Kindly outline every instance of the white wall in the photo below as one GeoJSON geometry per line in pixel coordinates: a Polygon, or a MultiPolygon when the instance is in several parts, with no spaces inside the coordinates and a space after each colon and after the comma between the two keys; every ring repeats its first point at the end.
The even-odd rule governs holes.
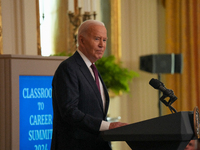
{"type": "Polygon", "coordinates": [[[37,38],[36,17],[36,1],[34,0],[1,0],[2,16],[2,20],[3,40],[3,54],[16,54],[33,55],[37,55],[37,38]]]}
{"type": "MultiPolygon", "coordinates": [[[[159,48],[164,47],[164,45],[160,45],[160,38],[164,39],[161,34],[160,31],[163,31],[164,28],[160,29],[160,18],[163,14],[158,15],[158,11],[160,7],[157,0],[121,0],[121,33],[122,45],[121,49],[123,66],[138,72],[141,75],[137,78],[134,78],[130,86],[131,90],[129,94],[124,94],[121,96],[111,99],[110,112],[111,117],[121,116],[121,122],[135,123],[141,121],[160,116],[159,115],[158,102],[158,91],[153,88],[149,85],[149,81],[153,78],[157,78],[157,75],[145,72],[139,70],[139,60],[140,56],[144,55],[155,54],[160,52],[159,48]]],[[[113,142],[113,150],[130,150],[130,147],[124,142],[113,142]]]]}

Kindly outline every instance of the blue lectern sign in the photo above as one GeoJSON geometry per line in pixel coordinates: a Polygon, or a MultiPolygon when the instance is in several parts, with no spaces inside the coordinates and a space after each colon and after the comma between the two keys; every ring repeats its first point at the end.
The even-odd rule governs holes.
{"type": "Polygon", "coordinates": [[[52,87],[51,85],[53,76],[19,76],[19,78],[20,106],[20,150],[50,150],[51,141],[52,137],[52,133],[53,129],[52,130],[53,119],[52,98],[52,87]]]}

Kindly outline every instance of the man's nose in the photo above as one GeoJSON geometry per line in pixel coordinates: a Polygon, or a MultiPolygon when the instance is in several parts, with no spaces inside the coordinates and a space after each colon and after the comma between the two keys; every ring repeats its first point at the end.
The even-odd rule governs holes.
{"type": "Polygon", "coordinates": [[[103,47],[104,43],[103,40],[100,40],[99,45],[101,47],[103,47]]]}

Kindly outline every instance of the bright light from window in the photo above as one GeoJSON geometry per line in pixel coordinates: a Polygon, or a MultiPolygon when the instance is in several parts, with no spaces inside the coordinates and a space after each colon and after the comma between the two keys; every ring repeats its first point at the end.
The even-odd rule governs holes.
{"type": "Polygon", "coordinates": [[[48,55],[52,54],[52,43],[51,20],[51,0],[39,0],[40,12],[40,30],[41,46],[41,55],[44,56],[50,56],[48,55]]]}

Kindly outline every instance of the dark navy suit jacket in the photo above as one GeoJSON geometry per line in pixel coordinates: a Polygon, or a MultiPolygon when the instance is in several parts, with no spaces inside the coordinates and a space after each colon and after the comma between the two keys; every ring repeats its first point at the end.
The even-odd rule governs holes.
{"type": "Polygon", "coordinates": [[[52,84],[53,92],[52,90],[53,106],[53,134],[52,139],[51,150],[110,150],[110,143],[104,141],[99,134],[99,130],[102,120],[106,120],[107,113],[109,104],[109,96],[105,85],[99,74],[105,93],[106,100],[105,113],[103,110],[103,106],[102,99],[96,84],[92,75],[79,53],[75,51],[75,54],[61,63],[55,73],[52,84]]]}

